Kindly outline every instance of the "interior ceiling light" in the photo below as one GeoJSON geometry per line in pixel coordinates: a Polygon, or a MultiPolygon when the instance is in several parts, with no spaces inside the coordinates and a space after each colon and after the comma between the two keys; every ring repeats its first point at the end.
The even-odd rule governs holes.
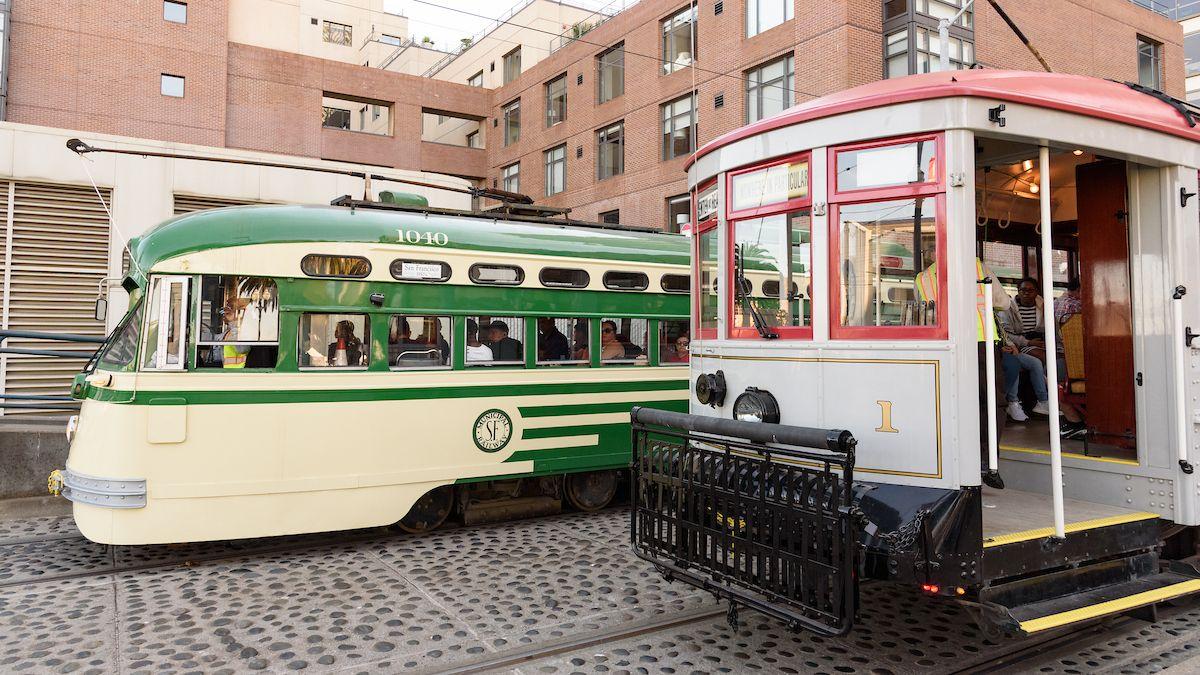
{"type": "Polygon", "coordinates": [[[1077,149],[1073,150],[1073,155],[1077,156],[1081,156],[1084,152],[1084,151],[1080,149],[1077,149]]]}
{"type": "Polygon", "coordinates": [[[1027,159],[1022,162],[1022,167],[1023,171],[1027,172],[1032,170],[1034,166],[1033,160],[1027,159]]]}
{"type": "Polygon", "coordinates": [[[1036,194],[1040,191],[1040,187],[1036,184],[1030,184],[1029,187],[1029,191],[1034,194],[1036,194]]]}

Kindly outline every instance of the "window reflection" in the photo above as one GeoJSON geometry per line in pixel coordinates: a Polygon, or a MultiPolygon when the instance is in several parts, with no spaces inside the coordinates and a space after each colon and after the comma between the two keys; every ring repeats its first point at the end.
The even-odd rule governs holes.
{"type": "Polygon", "coordinates": [[[936,201],[932,198],[909,199],[840,206],[839,212],[840,230],[841,322],[843,326],[869,326],[936,325],[935,307],[938,285],[936,259],[936,201]]]}

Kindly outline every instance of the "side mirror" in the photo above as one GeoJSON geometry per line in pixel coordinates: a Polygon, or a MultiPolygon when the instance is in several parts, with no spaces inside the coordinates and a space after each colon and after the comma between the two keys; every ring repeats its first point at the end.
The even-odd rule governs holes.
{"type": "Polygon", "coordinates": [[[94,319],[102,322],[106,320],[108,303],[106,298],[97,298],[95,302],[94,311],[94,319]]]}

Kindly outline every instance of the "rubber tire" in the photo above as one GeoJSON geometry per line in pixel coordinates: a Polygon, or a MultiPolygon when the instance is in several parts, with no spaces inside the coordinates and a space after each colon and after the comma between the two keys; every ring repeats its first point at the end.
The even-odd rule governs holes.
{"type": "Polygon", "coordinates": [[[611,503],[617,492],[618,480],[618,472],[611,470],[567,474],[564,479],[564,492],[569,503],[578,510],[586,512],[598,511],[611,503]]]}
{"type": "Polygon", "coordinates": [[[443,524],[453,509],[455,494],[454,486],[449,485],[436,488],[426,493],[415,502],[407,515],[395,524],[402,531],[412,534],[419,534],[431,531],[443,524]]]}

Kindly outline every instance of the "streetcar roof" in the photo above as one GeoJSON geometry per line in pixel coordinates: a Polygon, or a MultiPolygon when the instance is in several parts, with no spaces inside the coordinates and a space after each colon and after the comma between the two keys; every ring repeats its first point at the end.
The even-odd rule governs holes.
{"type": "Polygon", "coordinates": [[[474,216],[428,214],[310,205],[264,205],[222,208],[190,213],[166,221],[130,241],[130,250],[138,270],[151,271],[157,263],[184,254],[210,249],[278,243],[359,242],[366,244],[398,244],[428,247],[432,252],[442,248],[666,264],[689,265],[689,248],[685,237],[672,234],[573,227],[552,223],[526,223],[474,216]],[[434,235],[445,235],[444,244],[435,243],[434,235]],[[403,232],[409,235],[409,241],[401,239],[403,232]]]}
{"type": "Polygon", "coordinates": [[[737,141],[779,128],[846,113],[923,100],[959,97],[972,97],[1016,103],[1068,112],[1157,131],[1193,141],[1200,141],[1200,127],[1194,127],[1181,110],[1164,99],[1138,91],[1123,83],[1091,77],[1055,73],[981,69],[930,73],[877,81],[818,98],[790,108],[775,116],[766,118],[718,137],[702,146],[688,162],[688,168],[701,157],[737,141]]]}

